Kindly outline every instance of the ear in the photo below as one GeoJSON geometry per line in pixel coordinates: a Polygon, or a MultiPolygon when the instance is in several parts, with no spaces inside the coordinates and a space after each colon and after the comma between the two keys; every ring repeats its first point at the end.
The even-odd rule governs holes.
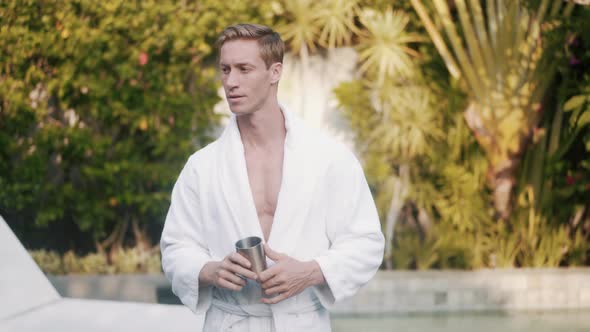
{"type": "Polygon", "coordinates": [[[282,73],[282,63],[278,62],[276,62],[271,65],[269,69],[271,74],[271,84],[277,84],[279,81],[281,77],[282,73]]]}

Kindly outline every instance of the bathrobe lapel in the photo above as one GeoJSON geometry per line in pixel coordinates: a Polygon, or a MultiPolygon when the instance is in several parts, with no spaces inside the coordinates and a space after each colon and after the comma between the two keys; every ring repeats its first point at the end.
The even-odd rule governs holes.
{"type": "MultiPolygon", "coordinates": [[[[298,236],[303,226],[303,220],[306,216],[311,206],[314,190],[318,180],[319,170],[313,168],[314,163],[312,159],[318,157],[311,145],[307,142],[309,138],[304,131],[299,119],[289,112],[283,109],[287,131],[285,143],[282,181],[268,244],[275,250],[288,254],[292,253],[300,240],[298,236]]],[[[232,116],[219,142],[222,147],[219,162],[219,181],[233,227],[241,238],[249,236],[263,236],[249,183],[243,145],[235,115],[232,116]]]]}

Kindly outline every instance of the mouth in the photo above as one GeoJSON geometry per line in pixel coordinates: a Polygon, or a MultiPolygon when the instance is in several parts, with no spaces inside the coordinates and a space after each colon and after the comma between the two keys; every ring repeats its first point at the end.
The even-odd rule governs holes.
{"type": "Polygon", "coordinates": [[[239,101],[245,98],[245,96],[241,95],[230,95],[228,98],[228,100],[233,102],[238,101],[239,101]]]}

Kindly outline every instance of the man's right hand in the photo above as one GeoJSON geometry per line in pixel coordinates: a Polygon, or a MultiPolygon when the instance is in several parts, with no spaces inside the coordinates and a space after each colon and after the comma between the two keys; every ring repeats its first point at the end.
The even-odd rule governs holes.
{"type": "Polygon", "coordinates": [[[246,283],[245,280],[238,276],[238,274],[251,279],[256,280],[258,276],[253,271],[249,270],[251,266],[250,262],[245,257],[238,253],[235,252],[225,257],[222,261],[212,261],[205,264],[199,274],[199,281],[205,284],[236,291],[240,291],[246,283]]]}

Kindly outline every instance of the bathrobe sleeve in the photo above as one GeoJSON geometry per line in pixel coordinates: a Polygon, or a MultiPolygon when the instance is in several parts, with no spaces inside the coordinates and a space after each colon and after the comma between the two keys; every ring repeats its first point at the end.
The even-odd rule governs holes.
{"type": "Polygon", "coordinates": [[[204,287],[200,285],[198,277],[203,266],[211,259],[204,237],[204,231],[201,216],[197,174],[192,164],[195,160],[191,158],[183,168],[172,191],[171,204],[167,214],[161,238],[160,245],[162,260],[162,268],[167,278],[171,283],[173,293],[178,296],[182,303],[196,313],[203,313],[209,308],[211,301],[211,286],[204,287]]]}
{"type": "Polygon", "coordinates": [[[356,157],[348,150],[333,162],[326,175],[327,179],[326,193],[327,197],[326,230],[330,244],[330,248],[315,259],[319,264],[327,284],[319,287],[320,298],[325,306],[329,307],[337,301],[353,295],[374,276],[382,262],[384,249],[384,240],[377,211],[368,185],[361,166],[356,157]]]}

